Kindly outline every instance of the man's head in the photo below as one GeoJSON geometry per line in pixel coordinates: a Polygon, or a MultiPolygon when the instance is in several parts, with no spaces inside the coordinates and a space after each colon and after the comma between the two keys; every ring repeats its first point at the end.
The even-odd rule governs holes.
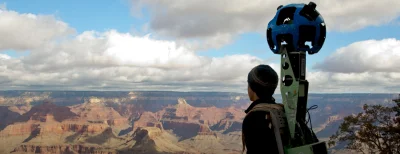
{"type": "Polygon", "coordinates": [[[268,65],[258,65],[251,70],[248,75],[248,94],[251,101],[254,101],[258,99],[263,99],[263,98],[267,99],[271,97],[274,93],[275,89],[277,88],[278,82],[278,76],[276,72],[268,65]]]}

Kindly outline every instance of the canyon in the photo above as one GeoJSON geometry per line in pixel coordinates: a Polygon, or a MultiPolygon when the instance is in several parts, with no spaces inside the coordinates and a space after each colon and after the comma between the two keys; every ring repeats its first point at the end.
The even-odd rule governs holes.
{"type": "MultiPolygon", "coordinates": [[[[242,148],[241,137],[241,131],[242,121],[245,115],[244,111],[250,103],[245,94],[231,93],[194,93],[172,92],[48,92],[4,91],[0,93],[0,153],[54,153],[58,154],[71,153],[115,154],[120,153],[167,153],[171,154],[196,153],[241,153],[242,148]]],[[[363,104],[388,103],[395,94],[357,94],[353,95],[349,94],[316,94],[310,95],[308,106],[318,105],[318,108],[310,111],[313,128],[319,138],[326,139],[335,132],[345,116],[360,112],[363,104]]],[[[274,96],[280,103],[280,95],[274,96]]]]}

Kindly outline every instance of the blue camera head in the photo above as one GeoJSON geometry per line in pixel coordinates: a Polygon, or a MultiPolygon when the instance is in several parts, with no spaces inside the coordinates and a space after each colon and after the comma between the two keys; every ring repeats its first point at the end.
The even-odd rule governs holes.
{"type": "Polygon", "coordinates": [[[292,51],[306,51],[310,54],[314,54],[319,52],[323,45],[325,41],[326,35],[326,26],[322,17],[316,9],[316,4],[312,2],[308,4],[291,4],[284,6],[280,5],[277,9],[277,12],[274,18],[269,22],[266,34],[267,36],[267,41],[270,48],[275,54],[280,54],[279,51],[283,42],[286,42],[288,48],[292,51]]]}

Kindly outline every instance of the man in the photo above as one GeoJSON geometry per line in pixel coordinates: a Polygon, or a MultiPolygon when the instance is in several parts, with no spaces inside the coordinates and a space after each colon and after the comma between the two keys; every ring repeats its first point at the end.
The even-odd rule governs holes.
{"type": "Polygon", "coordinates": [[[278,152],[277,144],[275,138],[274,132],[270,126],[271,121],[268,119],[266,117],[267,112],[263,111],[251,111],[256,105],[264,103],[276,104],[273,96],[274,92],[277,87],[278,83],[278,75],[270,66],[266,65],[258,65],[251,70],[248,75],[248,94],[249,98],[252,102],[251,104],[245,112],[247,114],[243,121],[242,129],[243,153],[246,147],[247,151],[247,154],[277,154],[278,152]]]}

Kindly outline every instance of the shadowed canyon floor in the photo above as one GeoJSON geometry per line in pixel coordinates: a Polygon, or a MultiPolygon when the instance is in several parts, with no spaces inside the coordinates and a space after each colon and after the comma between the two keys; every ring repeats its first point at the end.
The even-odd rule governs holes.
{"type": "MultiPolygon", "coordinates": [[[[243,111],[249,104],[246,95],[230,93],[189,93],[167,92],[42,92],[2,91],[0,95],[0,153],[54,153],[58,154],[71,153],[155,153],[240,153],[242,148],[241,137],[241,129],[242,121],[245,115],[243,111]]],[[[340,94],[336,95],[322,94],[310,95],[308,106],[319,105],[317,109],[310,111],[314,130],[321,139],[327,138],[336,131],[344,116],[360,112],[362,104],[388,103],[396,95],[392,94],[340,94]]],[[[336,146],[331,153],[346,153],[336,146]]],[[[280,95],[275,97],[280,103],[280,95]]]]}

